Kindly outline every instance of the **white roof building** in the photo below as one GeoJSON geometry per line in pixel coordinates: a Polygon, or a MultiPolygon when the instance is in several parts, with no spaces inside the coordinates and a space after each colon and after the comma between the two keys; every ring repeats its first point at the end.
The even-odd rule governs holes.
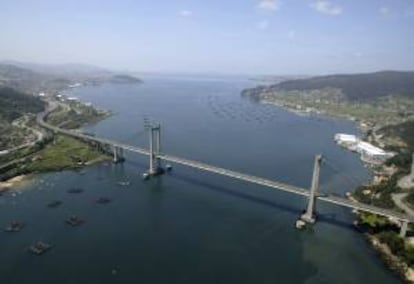
{"type": "Polygon", "coordinates": [[[360,141],[357,146],[356,150],[359,152],[373,156],[384,156],[388,154],[383,150],[369,143],[362,141],[360,141]]]}
{"type": "Polygon", "coordinates": [[[357,143],[359,139],[354,135],[341,133],[339,133],[335,135],[335,141],[339,142],[350,143],[357,143]]]}
{"type": "Polygon", "coordinates": [[[348,134],[339,133],[335,135],[335,141],[340,145],[352,151],[356,151],[361,155],[361,159],[369,163],[376,164],[380,164],[390,157],[394,156],[394,153],[384,151],[384,150],[369,143],[361,140],[356,136],[348,134]]]}

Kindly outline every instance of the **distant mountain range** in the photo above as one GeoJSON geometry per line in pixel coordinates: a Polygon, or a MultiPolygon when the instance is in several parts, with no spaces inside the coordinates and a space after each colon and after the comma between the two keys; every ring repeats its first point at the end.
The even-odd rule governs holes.
{"type": "Polygon", "coordinates": [[[103,68],[91,65],[71,63],[67,64],[42,64],[23,62],[11,60],[7,60],[3,61],[0,61],[0,65],[10,65],[24,69],[30,70],[37,73],[48,74],[52,74],[56,76],[72,77],[81,76],[85,76],[111,74],[112,72],[103,68]]]}
{"type": "Polygon", "coordinates": [[[75,83],[80,83],[86,85],[108,83],[140,83],[141,79],[125,74],[120,74],[98,67],[88,65],[76,64],[47,65],[30,63],[25,63],[14,61],[4,61],[0,63],[0,87],[10,87],[26,93],[51,92],[55,92],[66,88],[75,83]]]}
{"type": "Polygon", "coordinates": [[[368,100],[391,95],[399,95],[414,98],[414,71],[409,71],[405,72],[399,71],[382,71],[380,72],[360,74],[338,75],[319,76],[304,79],[290,80],[267,86],[262,86],[244,91],[244,94],[256,94],[263,92],[294,91],[319,90],[329,88],[338,89],[350,100],[368,100]]]}

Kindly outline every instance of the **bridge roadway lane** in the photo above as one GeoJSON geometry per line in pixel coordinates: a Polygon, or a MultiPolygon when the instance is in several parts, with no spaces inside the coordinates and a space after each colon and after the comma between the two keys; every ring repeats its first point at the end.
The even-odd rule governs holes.
{"type": "MultiPolygon", "coordinates": [[[[268,187],[303,196],[309,196],[309,190],[291,185],[262,178],[214,166],[199,162],[164,154],[161,154],[156,157],[165,161],[186,166],[234,178],[259,185],[268,187]]],[[[37,119],[38,124],[50,130],[70,136],[113,146],[121,148],[128,151],[148,156],[150,155],[150,151],[146,149],[129,145],[106,139],[83,134],[78,132],[59,128],[46,123],[44,120],[56,107],[56,105],[50,104],[47,110],[38,114],[37,119]]],[[[324,195],[322,194],[316,197],[318,200],[337,205],[366,212],[368,212],[402,221],[407,221],[414,224],[414,217],[391,210],[381,208],[353,201],[346,198],[332,195],[324,195]]]]}

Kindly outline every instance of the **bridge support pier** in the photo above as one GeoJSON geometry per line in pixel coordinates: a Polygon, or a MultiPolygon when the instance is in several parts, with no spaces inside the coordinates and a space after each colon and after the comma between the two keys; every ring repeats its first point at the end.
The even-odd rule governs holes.
{"type": "Polygon", "coordinates": [[[403,220],[401,221],[400,234],[399,232],[400,237],[405,238],[407,233],[408,227],[408,222],[407,220],[403,220]]]}
{"type": "Polygon", "coordinates": [[[161,164],[161,159],[157,156],[160,154],[161,150],[161,137],[160,130],[161,132],[160,124],[155,125],[157,126],[151,125],[149,127],[149,135],[150,153],[149,168],[147,172],[143,174],[144,179],[145,178],[149,178],[150,176],[154,176],[162,174],[165,172],[161,164]]]}
{"type": "Polygon", "coordinates": [[[307,208],[305,212],[301,216],[301,220],[305,221],[304,222],[313,224],[316,220],[315,209],[316,198],[319,190],[319,186],[320,170],[322,160],[322,156],[320,155],[316,155],[314,163],[312,182],[310,190],[307,208]]]}
{"type": "Polygon", "coordinates": [[[113,162],[115,163],[119,163],[124,161],[125,160],[123,152],[123,148],[117,147],[118,146],[113,146],[113,162]]]}

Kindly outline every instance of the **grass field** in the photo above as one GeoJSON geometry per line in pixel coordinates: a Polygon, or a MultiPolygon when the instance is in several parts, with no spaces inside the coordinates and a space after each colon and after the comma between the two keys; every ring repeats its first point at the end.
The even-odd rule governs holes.
{"type": "Polygon", "coordinates": [[[60,104],[57,110],[49,115],[47,121],[51,124],[57,126],[61,128],[70,129],[76,129],[81,127],[86,124],[93,123],[100,120],[107,116],[110,113],[100,110],[96,109],[91,106],[87,106],[80,103],[73,103],[65,106],[61,105],[60,104]]]}
{"type": "Polygon", "coordinates": [[[39,151],[29,164],[26,165],[26,169],[30,172],[40,172],[73,168],[81,167],[82,165],[105,160],[109,157],[87,144],[73,138],[60,135],[57,135],[54,141],[48,145],[43,150],[39,151]]]}

